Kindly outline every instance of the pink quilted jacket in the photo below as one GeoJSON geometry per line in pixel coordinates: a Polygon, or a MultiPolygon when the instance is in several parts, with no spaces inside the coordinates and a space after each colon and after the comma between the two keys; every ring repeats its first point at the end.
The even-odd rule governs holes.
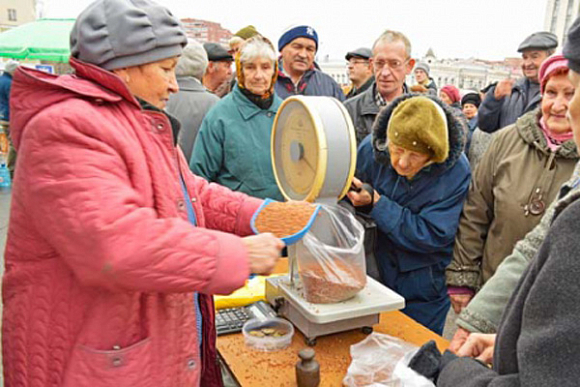
{"type": "Polygon", "coordinates": [[[143,111],[118,77],[97,67],[70,59],[78,74],[57,77],[21,67],[14,76],[11,101],[12,136],[19,155],[5,256],[6,269],[3,281],[4,312],[2,334],[5,386],[117,386],[220,386],[222,381],[216,364],[214,314],[211,294],[231,292],[242,285],[249,274],[246,249],[237,235],[250,235],[249,219],[261,202],[191,175],[181,151],[175,149],[170,122],[161,112],[143,111]],[[200,292],[204,337],[201,357],[197,335],[192,291],[200,292]],[[199,227],[188,224],[178,169],[184,175],[199,227]]]}

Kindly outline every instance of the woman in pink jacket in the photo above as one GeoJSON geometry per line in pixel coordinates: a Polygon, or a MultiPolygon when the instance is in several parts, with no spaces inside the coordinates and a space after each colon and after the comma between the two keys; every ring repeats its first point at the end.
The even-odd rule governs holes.
{"type": "Polygon", "coordinates": [[[97,0],[80,14],[71,33],[71,64],[76,74],[57,77],[21,67],[15,75],[12,92],[12,136],[19,155],[5,256],[6,268],[3,283],[3,353],[5,386],[221,386],[221,379],[216,360],[214,314],[211,293],[228,293],[242,286],[250,273],[270,273],[284,244],[270,234],[241,238],[250,234],[249,220],[261,202],[193,176],[175,142],[180,124],[163,111],[169,95],[177,91],[174,69],[186,38],[177,20],[164,8],[148,0],[97,0]]]}

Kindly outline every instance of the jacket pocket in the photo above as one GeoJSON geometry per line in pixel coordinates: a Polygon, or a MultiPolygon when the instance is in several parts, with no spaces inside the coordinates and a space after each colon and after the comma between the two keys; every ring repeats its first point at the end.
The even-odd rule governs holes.
{"type": "Polygon", "coordinates": [[[63,386],[68,387],[102,387],[109,386],[124,387],[135,386],[146,387],[155,385],[153,378],[153,364],[151,339],[147,338],[128,347],[116,350],[97,350],[81,345],[77,345],[72,352],[65,376],[63,386]]]}

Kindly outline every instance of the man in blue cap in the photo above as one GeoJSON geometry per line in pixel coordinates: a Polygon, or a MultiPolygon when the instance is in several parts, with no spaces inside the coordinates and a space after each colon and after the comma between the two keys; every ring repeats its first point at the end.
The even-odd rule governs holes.
{"type": "Polygon", "coordinates": [[[543,31],[534,33],[526,38],[517,49],[522,55],[522,69],[524,77],[517,80],[510,78],[500,81],[488,91],[478,111],[478,126],[483,132],[492,133],[501,128],[514,123],[523,114],[533,110],[537,107],[541,99],[538,77],[539,68],[544,60],[554,53],[558,43],[557,37],[552,33],[543,31]]]}
{"type": "Polygon", "coordinates": [[[276,94],[283,99],[293,95],[326,96],[334,97],[342,101],[344,100],[344,95],[339,85],[328,75],[319,70],[315,67],[314,60],[318,47],[318,36],[315,30],[311,26],[300,25],[292,28],[286,31],[280,38],[278,42],[278,49],[281,55],[279,62],[279,73],[275,88],[276,94]]]}

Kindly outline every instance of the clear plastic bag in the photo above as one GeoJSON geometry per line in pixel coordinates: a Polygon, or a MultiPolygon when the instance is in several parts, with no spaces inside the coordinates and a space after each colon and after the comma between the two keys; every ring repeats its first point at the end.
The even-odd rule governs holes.
{"type": "Polygon", "coordinates": [[[351,298],[366,286],[366,267],[364,249],[364,229],[351,213],[341,207],[322,205],[319,213],[309,231],[297,245],[296,251],[299,275],[303,286],[304,296],[307,301],[314,303],[335,303],[351,298]]]}
{"type": "Polygon", "coordinates": [[[418,349],[418,347],[397,338],[385,334],[373,333],[361,342],[351,346],[350,351],[352,360],[342,386],[352,387],[436,387],[431,381],[409,368],[408,363],[418,349]]]}

